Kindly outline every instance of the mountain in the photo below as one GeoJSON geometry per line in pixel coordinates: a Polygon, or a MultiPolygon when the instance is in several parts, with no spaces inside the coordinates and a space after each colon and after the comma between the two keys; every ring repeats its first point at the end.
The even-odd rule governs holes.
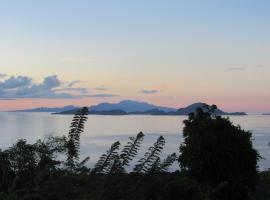
{"type": "Polygon", "coordinates": [[[42,107],[30,109],[22,110],[16,110],[11,112],[50,112],[54,113],[58,112],[62,112],[70,110],[76,110],[80,108],[75,106],[69,105],[68,106],[60,107],[61,108],[57,107],[42,107]]]}
{"type": "MultiPolygon", "coordinates": [[[[168,115],[169,112],[161,111],[163,110],[156,109],[153,109],[149,110],[141,112],[131,112],[127,114],[140,115],[168,115]]],[[[170,112],[174,112],[175,111],[170,111],[170,112]]]]}
{"type": "MultiPolygon", "coordinates": [[[[206,108],[204,108],[204,106],[205,104],[200,102],[199,103],[195,103],[188,106],[187,107],[178,109],[177,111],[173,113],[172,111],[171,114],[180,115],[186,115],[190,113],[195,112],[197,108],[203,108],[201,109],[206,110],[206,108]]],[[[227,114],[227,113],[219,109],[218,108],[215,112],[216,115],[223,115],[227,114]]]]}
{"type": "Polygon", "coordinates": [[[154,109],[157,109],[161,111],[168,112],[172,111],[176,111],[176,109],[167,107],[158,106],[144,102],[140,102],[131,100],[124,100],[117,103],[116,104],[110,103],[102,103],[95,106],[93,106],[89,107],[89,110],[101,111],[118,110],[122,110],[129,113],[132,112],[143,112],[154,109]]]}
{"type": "MultiPolygon", "coordinates": [[[[184,108],[177,109],[158,106],[151,104],[140,102],[133,101],[129,100],[125,100],[120,102],[116,104],[105,103],[97,104],[99,105],[89,107],[89,114],[98,115],[187,115],[190,113],[195,112],[198,107],[203,109],[205,110],[204,106],[205,104],[200,102],[198,103],[192,104],[184,108]]],[[[217,109],[215,113],[217,115],[246,115],[246,113],[244,112],[232,112],[234,113],[225,112],[219,109],[217,109]]],[[[56,113],[54,114],[73,114],[78,110],[76,109],[73,109],[62,112],[56,113]]]]}
{"type": "MultiPolygon", "coordinates": [[[[202,108],[205,112],[206,108],[204,107],[205,103],[198,102],[200,103],[195,103],[188,106],[184,108],[181,108],[174,112],[169,112],[169,114],[174,115],[189,115],[187,114],[191,113],[195,112],[197,108],[202,108]]],[[[217,109],[214,114],[217,115],[248,115],[244,112],[233,112],[231,113],[223,111],[219,109],[217,109]]]]}
{"type": "MultiPolygon", "coordinates": [[[[204,106],[205,104],[200,102],[192,104],[186,107],[177,109],[168,107],[158,106],[144,102],[140,102],[131,100],[124,100],[117,103],[103,103],[93,106],[89,106],[89,114],[96,115],[132,115],[130,114],[137,115],[187,115],[190,113],[195,112],[198,107],[205,109],[204,106]]],[[[60,107],[61,108],[56,107],[52,108],[48,107],[43,107],[30,109],[13,111],[14,112],[48,112],[56,114],[74,114],[80,108],[75,106],[69,105],[70,106],[60,107]]],[[[215,113],[217,115],[247,115],[243,112],[236,112],[230,113],[217,109],[215,113]]]]}
{"type": "MultiPolygon", "coordinates": [[[[128,113],[122,110],[113,110],[103,111],[89,110],[89,113],[87,114],[92,115],[127,115],[128,113]]],[[[70,114],[74,114],[79,110],[77,109],[73,109],[71,110],[67,110],[62,112],[56,113],[52,113],[55,114],[66,114],[66,115],[70,114]]]]}

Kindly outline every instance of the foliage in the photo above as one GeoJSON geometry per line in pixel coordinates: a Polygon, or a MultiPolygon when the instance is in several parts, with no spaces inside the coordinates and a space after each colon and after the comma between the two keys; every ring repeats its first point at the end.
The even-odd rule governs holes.
{"type": "Polygon", "coordinates": [[[111,147],[107,152],[107,153],[102,155],[96,164],[93,170],[91,171],[94,173],[99,173],[108,174],[111,170],[112,166],[116,165],[115,160],[119,160],[117,158],[118,156],[117,151],[119,148],[120,144],[119,140],[111,145],[111,147]]]}
{"type": "Polygon", "coordinates": [[[143,142],[144,134],[141,132],[137,134],[136,138],[132,137],[129,138],[130,141],[127,143],[123,149],[121,154],[120,157],[122,161],[121,167],[128,166],[129,166],[129,162],[133,160],[133,159],[137,154],[140,147],[142,140],[143,142]]]}
{"type": "Polygon", "coordinates": [[[208,111],[198,108],[196,113],[191,113],[188,119],[184,121],[185,126],[183,132],[184,142],[180,147],[180,152],[181,154],[179,158],[181,169],[189,174],[191,178],[198,180],[202,184],[202,188],[212,199],[230,199],[234,198],[239,199],[251,199],[250,195],[255,188],[257,172],[257,161],[259,158],[257,151],[253,149],[251,139],[251,133],[243,130],[238,126],[233,125],[231,121],[227,118],[214,115],[217,106],[206,107],[208,111]]]}
{"type": "Polygon", "coordinates": [[[255,188],[255,180],[258,175],[254,199],[263,200],[269,199],[270,171],[257,173],[256,168],[258,154],[252,147],[251,140],[251,134],[232,124],[229,119],[213,115],[216,107],[212,106],[204,110],[198,109],[196,113],[189,115],[189,119],[185,121],[184,136],[185,142],[181,145],[179,158],[181,170],[173,172],[169,170],[177,158],[176,153],[169,154],[164,160],[161,156],[166,141],[161,135],[154,144],[146,151],[144,155],[136,164],[132,172],[126,173],[127,169],[139,152],[144,135],[141,131],[136,137],[130,137],[126,145],[121,149],[120,141],[115,142],[106,153],[102,155],[92,170],[85,165],[90,158],[79,160],[80,136],[84,129],[88,111],[84,108],[74,116],[68,136],[56,137],[50,136],[31,145],[25,140],[20,140],[8,149],[0,152],[0,200],[71,200],[75,199],[82,200],[86,199],[99,200],[142,200],[146,199],[161,200],[195,200],[250,199],[251,193],[255,188]]]}
{"type": "Polygon", "coordinates": [[[168,155],[166,159],[165,158],[163,162],[159,164],[158,169],[158,171],[163,172],[164,172],[168,171],[169,167],[177,160],[177,156],[176,153],[171,153],[173,154],[168,155]]]}
{"type": "Polygon", "coordinates": [[[259,173],[258,176],[258,182],[256,186],[256,195],[254,199],[259,200],[269,200],[270,198],[270,168],[268,171],[264,171],[259,173]]]}
{"type": "Polygon", "coordinates": [[[165,140],[163,136],[160,136],[154,144],[153,146],[149,147],[148,151],[145,153],[144,157],[139,160],[137,165],[135,165],[134,172],[139,173],[149,173],[154,170],[157,166],[157,162],[159,162],[159,157],[165,144],[165,140]]]}
{"type": "Polygon", "coordinates": [[[73,119],[70,126],[70,130],[68,134],[68,139],[66,144],[67,150],[67,160],[66,164],[67,166],[70,170],[74,170],[76,166],[77,162],[79,158],[80,139],[80,135],[84,130],[84,125],[87,119],[88,109],[87,107],[83,107],[83,108],[78,110],[73,119]]]}

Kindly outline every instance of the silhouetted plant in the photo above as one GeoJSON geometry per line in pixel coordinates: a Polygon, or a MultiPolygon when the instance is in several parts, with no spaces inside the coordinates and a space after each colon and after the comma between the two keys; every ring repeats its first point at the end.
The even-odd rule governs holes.
{"type": "Polygon", "coordinates": [[[11,165],[9,160],[9,156],[7,152],[4,151],[4,152],[0,150],[0,192],[8,193],[7,192],[9,191],[13,181],[13,171],[11,169],[11,165]]]}
{"type": "Polygon", "coordinates": [[[173,153],[169,155],[168,154],[167,159],[166,157],[162,163],[160,163],[159,168],[158,168],[160,172],[167,172],[169,168],[169,166],[170,168],[177,159],[177,157],[176,153],[173,153]]]}
{"type": "Polygon", "coordinates": [[[141,131],[140,133],[138,133],[136,137],[130,137],[128,142],[127,143],[124,147],[120,155],[116,155],[110,173],[114,173],[123,172],[125,171],[124,167],[127,166],[129,166],[129,164],[134,158],[137,154],[140,147],[142,140],[143,142],[144,135],[141,131]]]}
{"type": "Polygon", "coordinates": [[[149,174],[158,173],[162,173],[167,172],[170,166],[172,166],[173,163],[177,160],[177,156],[176,153],[175,153],[168,155],[167,158],[164,159],[162,163],[161,161],[162,160],[158,157],[151,167],[148,171],[149,174]]]}
{"type": "Polygon", "coordinates": [[[66,150],[66,139],[63,135],[63,137],[58,137],[48,136],[42,141],[43,140],[38,140],[34,145],[35,151],[37,155],[37,159],[38,165],[39,170],[55,170],[62,162],[58,160],[56,160],[58,153],[64,153],[66,150]]]}
{"type": "Polygon", "coordinates": [[[140,133],[138,133],[136,137],[130,137],[129,140],[130,140],[124,147],[121,154],[120,153],[120,157],[122,161],[122,167],[127,166],[129,166],[129,162],[133,160],[133,159],[137,154],[140,147],[142,140],[143,142],[144,135],[141,131],[140,133]]]}
{"type": "Polygon", "coordinates": [[[163,148],[165,144],[165,140],[163,136],[160,136],[154,144],[155,145],[151,146],[145,154],[143,158],[141,158],[135,166],[134,168],[134,172],[139,173],[149,173],[152,169],[152,167],[156,165],[159,161],[158,160],[163,148]]]}
{"type": "Polygon", "coordinates": [[[119,159],[117,152],[119,148],[120,144],[119,140],[111,145],[111,147],[106,153],[102,155],[96,164],[93,170],[92,171],[93,173],[97,173],[108,174],[111,170],[112,167],[117,164],[114,162],[118,162],[117,160],[117,156],[119,159]]]}
{"type": "Polygon", "coordinates": [[[191,113],[188,119],[184,121],[185,126],[183,130],[184,142],[180,147],[180,155],[179,160],[182,170],[187,171],[190,176],[201,182],[206,193],[210,191],[217,199],[230,199],[234,198],[239,199],[250,199],[250,193],[255,187],[257,171],[257,160],[259,159],[259,155],[256,150],[253,149],[251,139],[251,133],[243,130],[238,126],[234,126],[232,122],[227,118],[214,115],[214,113],[217,108],[215,105],[210,107],[205,111],[199,107],[195,113],[191,113]]]}
{"type": "Polygon", "coordinates": [[[37,164],[34,145],[28,144],[27,144],[26,140],[19,139],[18,142],[7,150],[6,151],[9,157],[10,166],[12,170],[13,171],[17,174],[21,174],[32,171],[33,170],[36,168],[37,164]]]}
{"type": "Polygon", "coordinates": [[[79,157],[80,139],[80,135],[84,130],[84,125],[87,119],[88,109],[87,107],[83,107],[82,109],[78,110],[73,118],[73,119],[70,126],[70,131],[69,131],[66,145],[67,149],[67,160],[66,164],[69,170],[74,170],[76,166],[78,163],[79,157]]]}

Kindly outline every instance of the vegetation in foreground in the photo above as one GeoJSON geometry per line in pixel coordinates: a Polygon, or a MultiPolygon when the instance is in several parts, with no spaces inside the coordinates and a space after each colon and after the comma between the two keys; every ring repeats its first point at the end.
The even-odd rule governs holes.
{"type": "Polygon", "coordinates": [[[87,119],[88,108],[83,108],[74,116],[68,136],[58,137],[48,137],[33,144],[29,144],[24,140],[20,140],[10,148],[0,152],[0,200],[57,200],[72,200],[76,199],[81,200],[89,199],[94,200],[111,200],[115,199],[120,200],[177,200],[201,200],[243,200],[255,199],[262,200],[270,199],[270,171],[257,172],[257,162],[260,157],[256,150],[252,148],[251,133],[243,130],[238,126],[233,125],[230,119],[214,115],[217,106],[208,106],[206,111],[199,109],[194,113],[190,114],[188,119],[184,121],[185,126],[183,131],[184,143],[180,145],[179,156],[175,153],[168,155],[165,159],[161,159],[161,154],[166,141],[161,135],[157,140],[145,153],[143,157],[139,159],[132,172],[127,173],[126,169],[136,157],[144,137],[144,133],[138,133],[136,137],[131,137],[123,149],[118,141],[113,143],[107,152],[103,154],[92,169],[84,166],[90,158],[79,159],[80,141],[80,136],[84,129],[84,125],[87,119]],[[179,170],[172,172],[168,170],[174,162],[179,162],[179,170]]]}

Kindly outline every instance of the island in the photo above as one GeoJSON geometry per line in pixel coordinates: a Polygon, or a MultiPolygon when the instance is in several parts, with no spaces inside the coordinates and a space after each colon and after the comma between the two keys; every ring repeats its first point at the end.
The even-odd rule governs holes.
{"type": "MultiPolygon", "coordinates": [[[[124,101],[122,101],[117,104],[112,104],[104,103],[94,106],[89,107],[89,114],[92,115],[163,115],[170,116],[187,115],[191,113],[196,111],[197,108],[201,108],[205,111],[205,103],[200,103],[202,102],[192,104],[184,108],[175,109],[175,108],[164,107],[156,106],[152,104],[144,103],[128,100],[124,101]]],[[[248,115],[244,112],[226,112],[219,109],[218,108],[215,112],[216,115],[235,115],[237,116],[248,115]]],[[[52,113],[55,114],[74,114],[79,109],[70,109],[72,110],[68,110],[60,112],[52,113]]]]}
{"type": "MultiPolygon", "coordinates": [[[[157,115],[176,116],[187,115],[190,113],[195,112],[197,108],[201,108],[205,111],[205,103],[200,102],[189,105],[186,107],[177,109],[170,107],[159,106],[145,102],[141,102],[132,100],[124,100],[117,103],[101,103],[97,105],[91,106],[88,107],[89,115],[157,115]]],[[[80,108],[80,107],[69,105],[70,106],[50,108],[46,107],[35,108],[24,110],[17,110],[11,112],[46,112],[54,114],[68,115],[75,114],[80,108]]],[[[218,109],[215,112],[216,115],[237,115],[235,116],[248,115],[244,112],[226,112],[222,110],[218,109]]]]}

